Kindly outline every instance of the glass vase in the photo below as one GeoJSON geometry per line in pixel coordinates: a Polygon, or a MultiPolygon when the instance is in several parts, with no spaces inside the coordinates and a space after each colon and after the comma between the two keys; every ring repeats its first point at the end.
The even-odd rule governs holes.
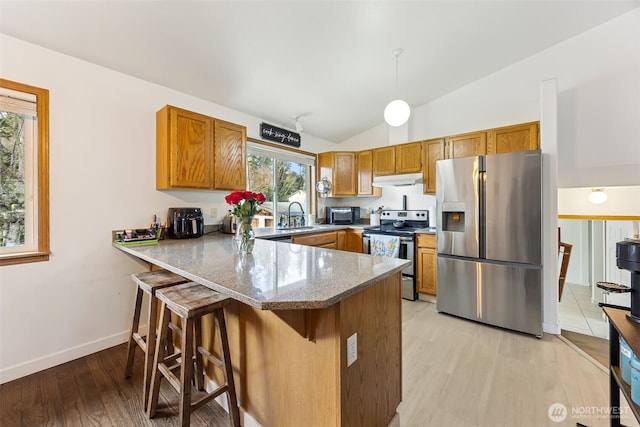
{"type": "Polygon", "coordinates": [[[253,251],[255,240],[255,236],[252,224],[253,216],[244,216],[240,217],[236,217],[236,232],[234,238],[236,248],[239,254],[247,254],[253,251]]]}

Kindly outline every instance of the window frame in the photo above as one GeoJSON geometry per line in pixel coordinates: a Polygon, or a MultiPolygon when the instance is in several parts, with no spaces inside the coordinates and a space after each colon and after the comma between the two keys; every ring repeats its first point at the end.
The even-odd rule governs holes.
{"type": "Polygon", "coordinates": [[[48,261],[50,256],[50,229],[49,206],[49,90],[0,78],[0,87],[36,96],[37,128],[38,134],[33,148],[36,152],[37,174],[37,184],[36,189],[37,207],[34,212],[38,226],[37,233],[35,237],[37,249],[33,251],[20,251],[18,246],[14,252],[0,254],[0,266],[48,261]]]}
{"type": "MultiPolygon", "coordinates": [[[[312,161],[310,165],[309,182],[309,213],[316,213],[317,209],[317,196],[315,187],[317,159],[317,154],[298,149],[280,145],[264,141],[264,140],[247,137],[246,141],[260,149],[262,145],[267,152],[271,149],[276,152],[285,152],[290,154],[295,157],[295,155],[300,155],[312,161]]],[[[247,161],[245,165],[247,177],[247,187],[249,184],[249,173],[248,168],[249,148],[247,145],[247,161]]],[[[291,158],[287,160],[296,161],[295,158],[291,158]]],[[[276,223],[274,220],[274,227],[276,223]]]]}

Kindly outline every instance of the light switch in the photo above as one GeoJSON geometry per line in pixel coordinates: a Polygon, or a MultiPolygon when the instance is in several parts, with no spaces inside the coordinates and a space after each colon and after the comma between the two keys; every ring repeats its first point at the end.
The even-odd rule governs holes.
{"type": "Polygon", "coordinates": [[[357,359],[357,333],[355,333],[347,339],[347,367],[351,366],[357,359]]]}

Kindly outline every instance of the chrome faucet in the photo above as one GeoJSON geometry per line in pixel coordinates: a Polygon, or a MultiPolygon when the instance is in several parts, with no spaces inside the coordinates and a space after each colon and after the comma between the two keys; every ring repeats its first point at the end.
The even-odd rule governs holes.
{"type": "Polygon", "coordinates": [[[291,207],[294,203],[300,206],[301,214],[301,220],[300,225],[303,226],[305,225],[304,212],[303,206],[300,202],[294,201],[289,204],[288,211],[288,217],[287,215],[288,221],[288,227],[292,227],[291,220],[291,207]]]}

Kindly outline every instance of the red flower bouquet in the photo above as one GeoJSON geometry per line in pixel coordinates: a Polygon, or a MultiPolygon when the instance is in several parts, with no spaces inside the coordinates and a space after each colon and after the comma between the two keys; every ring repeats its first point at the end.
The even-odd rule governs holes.
{"type": "Polygon", "coordinates": [[[259,206],[266,201],[265,196],[261,193],[257,193],[250,191],[236,191],[227,195],[225,198],[226,203],[233,206],[233,214],[238,217],[247,217],[256,215],[260,211],[259,206]]]}
{"type": "Polygon", "coordinates": [[[236,226],[236,233],[234,238],[237,250],[241,255],[253,252],[255,237],[252,227],[252,217],[260,211],[259,206],[265,202],[265,196],[261,193],[257,193],[249,191],[235,191],[225,197],[225,201],[229,204],[233,206],[233,214],[238,218],[236,226]]]}

